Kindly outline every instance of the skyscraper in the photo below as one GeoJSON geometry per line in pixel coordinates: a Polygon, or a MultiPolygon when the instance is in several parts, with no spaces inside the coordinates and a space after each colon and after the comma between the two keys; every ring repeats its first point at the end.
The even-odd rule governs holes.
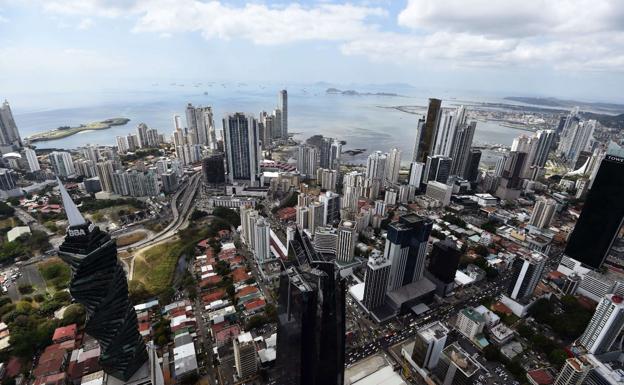
{"type": "Polygon", "coordinates": [[[422,178],[425,166],[425,164],[420,162],[412,162],[410,166],[410,168],[409,179],[408,184],[414,186],[419,187],[422,182],[422,178]]]}
{"type": "Polygon", "coordinates": [[[0,147],[12,147],[12,149],[16,149],[21,147],[22,145],[21,139],[18,130],[17,126],[14,120],[13,115],[9,103],[5,100],[0,107],[0,147]]]}
{"type": "Polygon", "coordinates": [[[533,209],[529,223],[531,225],[540,228],[545,228],[549,227],[556,210],[557,202],[553,199],[541,197],[537,199],[533,209]]]}
{"type": "Polygon", "coordinates": [[[584,356],[576,357],[568,358],[559,373],[553,385],[574,385],[591,384],[584,381],[593,366],[586,360],[584,356]]]}
{"type": "Polygon", "coordinates": [[[336,193],[331,191],[327,191],[319,196],[319,201],[323,204],[324,208],[324,224],[329,225],[335,225],[340,219],[340,195],[336,193]]]}
{"type": "Polygon", "coordinates": [[[514,300],[519,301],[530,298],[540,280],[545,265],[546,259],[545,255],[535,252],[529,255],[517,255],[512,264],[512,277],[507,292],[508,297],[514,300]]]}
{"type": "Polygon", "coordinates": [[[624,149],[612,142],[608,148],[607,153],[601,163],[591,188],[588,194],[581,214],[570,236],[564,254],[590,267],[597,269],[601,267],[607,256],[613,243],[620,233],[624,220],[624,167],[624,149]]]}
{"type": "Polygon", "coordinates": [[[414,149],[413,160],[414,161],[425,163],[427,156],[431,155],[433,151],[433,147],[440,118],[441,112],[441,100],[430,98],[427,113],[424,122],[419,122],[414,149]]]}
{"type": "Polygon", "coordinates": [[[254,226],[255,236],[254,255],[258,263],[262,263],[270,258],[270,229],[269,224],[262,216],[255,222],[254,226]]]}
{"type": "Polygon", "coordinates": [[[67,178],[75,175],[75,170],[70,152],[58,151],[52,151],[48,156],[49,161],[52,166],[54,171],[57,176],[67,178]]]}
{"type": "Polygon", "coordinates": [[[214,152],[203,159],[202,160],[202,175],[204,183],[210,187],[214,187],[222,185],[225,183],[225,155],[220,152],[214,152]]]}
{"type": "Polygon", "coordinates": [[[308,385],[343,384],[345,344],[345,285],[335,270],[335,265],[331,262],[314,262],[298,267],[290,266],[280,276],[278,315],[276,370],[279,384],[308,385]]]}
{"type": "Polygon", "coordinates": [[[389,154],[388,154],[385,173],[385,176],[388,182],[394,184],[398,183],[399,175],[401,164],[401,150],[397,148],[392,148],[389,154]]]}
{"type": "Polygon", "coordinates": [[[438,155],[434,156],[428,156],[424,170],[424,174],[422,180],[423,184],[433,180],[442,183],[446,183],[450,174],[452,162],[452,158],[443,156],[438,155]]]}
{"type": "Polygon", "coordinates": [[[388,285],[388,291],[391,291],[416,281],[423,277],[424,266],[426,257],[426,248],[428,239],[432,229],[432,221],[414,214],[408,214],[400,217],[399,221],[391,223],[388,227],[387,237],[383,256],[391,262],[391,270],[388,285]]]}
{"type": "Polygon", "coordinates": [[[318,167],[318,148],[304,144],[303,144],[298,147],[297,166],[298,171],[307,178],[310,179],[314,178],[316,175],[316,171],[318,167]]]}
{"type": "Polygon", "coordinates": [[[593,316],[584,332],[578,340],[578,344],[592,354],[600,354],[609,352],[624,327],[624,301],[622,297],[614,294],[607,294],[600,302],[596,308],[593,316]]]}
{"type": "Polygon", "coordinates": [[[353,261],[354,255],[355,245],[357,241],[357,235],[355,222],[345,220],[340,223],[337,230],[338,236],[336,250],[336,261],[343,263],[349,263],[353,261]]]}
{"type": "Polygon", "coordinates": [[[468,124],[463,124],[459,126],[456,132],[450,157],[452,158],[453,163],[451,169],[450,174],[460,176],[468,180],[466,172],[469,164],[468,160],[476,128],[476,122],[474,120],[468,124]]]}
{"type": "Polygon", "coordinates": [[[537,146],[535,156],[533,159],[532,166],[537,167],[544,167],[548,158],[551,149],[555,138],[555,134],[554,130],[540,130],[536,132],[537,140],[537,146]]]}
{"type": "Polygon", "coordinates": [[[477,149],[471,148],[468,154],[468,159],[464,173],[463,177],[470,182],[473,183],[477,181],[479,173],[479,166],[482,154],[481,150],[477,149]]]}
{"type": "Polygon", "coordinates": [[[106,373],[123,381],[128,381],[140,367],[144,365],[148,358],[146,348],[138,329],[136,313],[128,297],[128,288],[125,272],[117,257],[116,243],[109,235],[83,218],[60,181],[59,186],[63,203],[69,224],[64,242],[59,248],[59,256],[71,266],[72,278],[70,285],[70,292],[74,300],[84,306],[87,314],[85,332],[98,340],[101,349],[99,363],[106,373]]]}
{"type": "Polygon", "coordinates": [[[223,120],[223,129],[227,159],[228,173],[228,177],[231,182],[237,181],[242,182],[247,182],[252,185],[256,185],[259,177],[260,171],[259,165],[260,161],[260,155],[259,136],[256,119],[241,113],[235,113],[226,116],[223,120]]]}
{"type": "Polygon", "coordinates": [[[247,332],[239,335],[232,340],[234,353],[236,373],[239,380],[244,380],[257,372],[257,366],[256,347],[252,336],[250,332],[247,332]]]}
{"type": "Polygon", "coordinates": [[[440,322],[437,321],[424,326],[417,331],[412,357],[414,361],[420,368],[432,370],[437,366],[449,332],[449,329],[440,322]]]}
{"type": "Polygon", "coordinates": [[[36,153],[33,149],[26,147],[28,148],[24,148],[24,152],[26,156],[30,171],[35,172],[40,170],[40,166],[36,153]]]}
{"type": "Polygon", "coordinates": [[[137,127],[137,133],[138,143],[141,148],[145,148],[149,147],[148,142],[148,133],[147,135],[148,126],[144,123],[140,123],[137,127]]]}
{"type": "Polygon", "coordinates": [[[430,256],[430,261],[428,269],[436,279],[445,284],[453,283],[459,263],[461,255],[461,251],[457,247],[455,243],[449,239],[448,239],[434,243],[430,256]]]}
{"type": "Polygon", "coordinates": [[[99,178],[102,190],[109,193],[114,191],[113,181],[114,165],[113,161],[107,160],[109,161],[98,162],[96,165],[96,170],[98,178],[99,178]]]}
{"type": "Polygon", "coordinates": [[[433,155],[440,155],[449,157],[453,155],[453,151],[457,144],[458,128],[465,126],[466,114],[464,106],[460,106],[454,112],[447,111],[444,113],[437,131],[434,147],[433,155]]]}
{"type": "Polygon", "coordinates": [[[281,112],[281,139],[288,139],[288,99],[287,90],[283,90],[279,91],[278,96],[278,108],[281,112]]]}
{"type": "Polygon", "coordinates": [[[379,253],[378,252],[373,254],[369,257],[364,278],[365,284],[363,298],[363,303],[367,310],[374,310],[384,304],[390,275],[391,264],[389,260],[379,253]]]}

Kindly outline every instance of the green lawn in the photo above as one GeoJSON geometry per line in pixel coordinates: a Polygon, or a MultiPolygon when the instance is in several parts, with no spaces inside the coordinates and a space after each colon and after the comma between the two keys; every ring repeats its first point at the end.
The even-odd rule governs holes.
{"type": "Polygon", "coordinates": [[[142,282],[147,290],[153,295],[159,294],[171,285],[177,262],[183,248],[182,242],[178,240],[153,246],[137,255],[135,259],[133,279],[142,282]]]}
{"type": "Polygon", "coordinates": [[[37,265],[38,269],[45,281],[48,289],[54,291],[67,289],[71,278],[71,272],[70,267],[59,258],[52,258],[43,262],[42,262],[37,265]]]}

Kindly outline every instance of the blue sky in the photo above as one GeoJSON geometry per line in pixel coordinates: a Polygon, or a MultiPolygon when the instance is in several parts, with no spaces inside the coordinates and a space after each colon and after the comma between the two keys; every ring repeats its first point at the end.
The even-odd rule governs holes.
{"type": "Polygon", "coordinates": [[[455,0],[355,1],[347,3],[335,1],[277,2],[249,1],[147,0],[0,0],[0,88],[5,92],[41,93],[55,90],[74,91],[145,86],[155,82],[180,81],[255,81],[280,83],[325,81],[339,83],[408,83],[417,87],[442,89],[475,90],[513,95],[537,95],[624,102],[621,91],[624,85],[624,2],[616,0],[455,0]]]}

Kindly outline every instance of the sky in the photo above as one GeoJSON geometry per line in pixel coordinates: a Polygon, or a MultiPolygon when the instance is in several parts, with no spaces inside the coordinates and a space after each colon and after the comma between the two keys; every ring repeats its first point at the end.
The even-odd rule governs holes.
{"type": "Polygon", "coordinates": [[[492,92],[504,95],[531,96],[550,96],[588,101],[624,102],[624,0],[368,0],[345,2],[324,0],[295,2],[277,1],[124,0],[0,0],[0,99],[14,93],[78,92],[105,89],[128,89],[166,81],[227,81],[289,83],[379,84],[404,83],[423,88],[492,92]]]}

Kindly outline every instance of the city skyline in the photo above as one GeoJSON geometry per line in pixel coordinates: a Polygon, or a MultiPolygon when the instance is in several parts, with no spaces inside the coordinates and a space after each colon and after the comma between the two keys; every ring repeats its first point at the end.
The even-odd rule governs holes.
{"type": "Polygon", "coordinates": [[[617,17],[623,6],[612,0],[603,0],[591,8],[581,0],[571,0],[555,4],[538,0],[508,4],[493,4],[480,0],[472,0],[470,4],[424,0],[340,3],[308,2],[293,4],[286,2],[231,3],[190,0],[182,2],[152,1],[110,2],[91,0],[82,2],[65,1],[0,3],[0,25],[3,60],[0,64],[0,78],[11,96],[16,93],[65,90],[128,89],[144,88],[157,81],[264,81],[281,83],[282,87],[305,79],[346,84],[408,83],[417,87],[468,90],[479,89],[492,92],[620,101],[619,91],[624,81],[621,71],[624,46],[617,40],[624,33],[617,17]],[[242,50],[254,55],[254,62],[229,53],[242,50]],[[31,57],[47,57],[46,61],[31,61],[31,57]]]}

